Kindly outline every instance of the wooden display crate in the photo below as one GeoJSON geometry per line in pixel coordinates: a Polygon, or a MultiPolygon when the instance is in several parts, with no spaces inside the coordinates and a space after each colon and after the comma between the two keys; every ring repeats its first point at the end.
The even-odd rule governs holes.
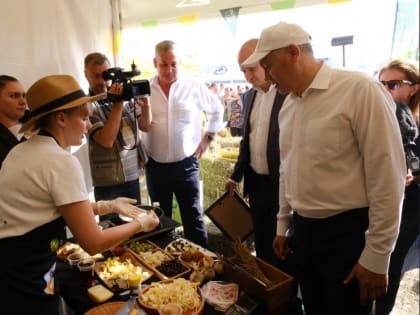
{"type": "Polygon", "coordinates": [[[225,261],[224,264],[223,280],[239,284],[240,289],[256,300],[265,305],[267,312],[271,312],[291,303],[296,296],[297,291],[297,287],[292,276],[289,275],[269,264],[257,257],[255,258],[259,266],[269,280],[270,279],[275,283],[269,286],[264,286],[262,282],[255,279],[255,278],[251,273],[243,272],[237,264],[236,256],[229,259],[230,263],[225,261]]]}

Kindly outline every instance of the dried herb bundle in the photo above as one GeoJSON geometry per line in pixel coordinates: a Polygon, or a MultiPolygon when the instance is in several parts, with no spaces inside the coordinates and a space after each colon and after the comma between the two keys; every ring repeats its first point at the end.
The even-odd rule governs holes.
{"type": "Polygon", "coordinates": [[[259,266],[254,256],[250,254],[244,245],[239,241],[235,241],[233,245],[233,249],[236,255],[238,265],[239,265],[246,270],[252,274],[258,279],[265,283],[268,287],[273,284],[271,280],[270,281],[259,266]]]}

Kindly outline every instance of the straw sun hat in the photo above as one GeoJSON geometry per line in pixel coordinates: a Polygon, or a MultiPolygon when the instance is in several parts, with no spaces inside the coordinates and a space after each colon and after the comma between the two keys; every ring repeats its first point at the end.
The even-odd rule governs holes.
{"type": "Polygon", "coordinates": [[[34,83],[28,90],[26,96],[27,102],[30,112],[30,119],[21,127],[20,132],[24,132],[30,130],[34,127],[34,123],[41,118],[49,113],[80,106],[85,103],[95,101],[106,97],[105,93],[93,96],[87,96],[81,88],[77,81],[72,76],[66,75],[51,75],[43,78],[34,83]]]}

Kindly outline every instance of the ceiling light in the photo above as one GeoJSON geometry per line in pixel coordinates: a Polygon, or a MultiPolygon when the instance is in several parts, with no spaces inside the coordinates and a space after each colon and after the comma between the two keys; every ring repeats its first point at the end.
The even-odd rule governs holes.
{"type": "Polygon", "coordinates": [[[210,0],[181,0],[176,6],[177,8],[186,7],[197,6],[208,5],[210,2],[210,0]]]}

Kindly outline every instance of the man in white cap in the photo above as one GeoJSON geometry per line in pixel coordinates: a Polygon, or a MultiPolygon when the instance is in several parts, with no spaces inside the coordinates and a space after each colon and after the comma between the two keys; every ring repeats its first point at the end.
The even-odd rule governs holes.
{"type": "Polygon", "coordinates": [[[309,34],[296,24],[279,23],[263,30],[254,53],[243,64],[253,64],[259,61],[265,72],[281,92],[289,92],[279,115],[280,135],[280,206],[277,225],[277,236],[273,244],[278,255],[284,260],[288,252],[286,234],[289,227],[293,222],[295,243],[294,251],[297,262],[297,276],[300,286],[306,315],[359,314],[370,314],[373,300],[386,292],[388,262],[397,236],[404,189],[406,168],[400,134],[395,116],[395,105],[380,82],[362,73],[333,69],[321,61],[316,60],[313,53],[309,34]]]}

